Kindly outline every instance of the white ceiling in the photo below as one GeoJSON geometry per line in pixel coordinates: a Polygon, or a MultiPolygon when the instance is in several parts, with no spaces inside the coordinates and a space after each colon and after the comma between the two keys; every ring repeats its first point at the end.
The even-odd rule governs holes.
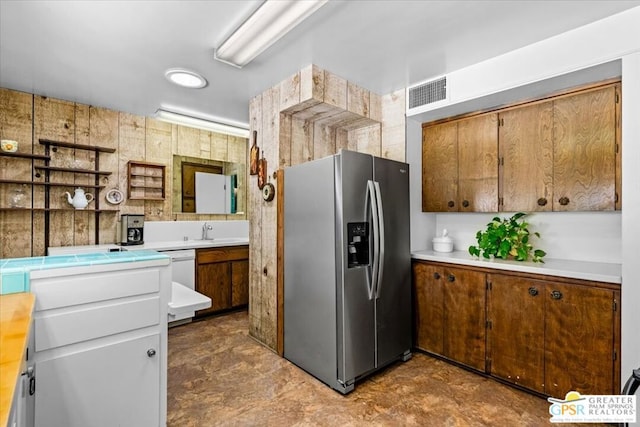
{"type": "Polygon", "coordinates": [[[197,115],[247,123],[248,119],[248,102],[253,97],[309,64],[313,63],[372,91],[385,94],[423,80],[452,71],[640,5],[640,1],[455,1],[331,0],[312,16],[241,70],[213,60],[213,49],[260,4],[260,0],[170,1],[38,1],[0,0],[0,87],[8,88],[148,116],[161,106],[197,115]],[[175,67],[185,67],[199,72],[209,80],[208,87],[198,90],[175,87],[164,78],[164,70],[175,67]]]}

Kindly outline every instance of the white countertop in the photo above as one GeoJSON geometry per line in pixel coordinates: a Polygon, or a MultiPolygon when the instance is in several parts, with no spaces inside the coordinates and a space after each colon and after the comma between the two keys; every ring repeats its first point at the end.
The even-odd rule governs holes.
{"type": "Polygon", "coordinates": [[[248,245],[250,240],[247,238],[238,237],[240,238],[217,238],[209,240],[180,240],[149,242],[139,245],[120,246],[116,244],[107,244],[79,246],[49,247],[49,255],[77,254],[84,253],[123,251],[134,251],[147,250],[162,251],[207,248],[248,245]]]}
{"type": "Polygon", "coordinates": [[[188,249],[209,248],[232,246],[240,246],[249,244],[249,238],[216,238],[209,240],[188,240],[170,241],[148,242],[141,245],[122,246],[123,250],[129,251],[144,250],[151,250],[162,251],[188,249]]]}
{"type": "Polygon", "coordinates": [[[415,259],[448,263],[471,266],[530,273],[611,283],[622,283],[621,264],[592,262],[545,258],[543,263],[525,262],[496,259],[475,258],[465,251],[456,251],[448,253],[436,252],[430,250],[412,251],[412,258],[415,259]]]}

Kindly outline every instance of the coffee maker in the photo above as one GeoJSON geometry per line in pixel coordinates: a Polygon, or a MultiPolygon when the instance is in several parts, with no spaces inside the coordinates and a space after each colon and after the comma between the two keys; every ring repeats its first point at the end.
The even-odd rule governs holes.
{"type": "Polygon", "coordinates": [[[128,214],[121,215],[120,244],[124,246],[131,245],[140,245],[144,243],[143,239],[144,221],[144,215],[128,214]]]}

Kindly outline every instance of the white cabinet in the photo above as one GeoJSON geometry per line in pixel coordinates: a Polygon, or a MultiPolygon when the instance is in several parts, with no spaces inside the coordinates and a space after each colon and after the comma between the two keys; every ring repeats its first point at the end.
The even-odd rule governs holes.
{"type": "Polygon", "coordinates": [[[14,397],[10,411],[9,418],[7,425],[9,427],[26,427],[27,425],[26,399],[28,379],[26,373],[19,376],[17,382],[14,394],[14,397]]]}
{"type": "Polygon", "coordinates": [[[36,367],[35,426],[160,426],[159,413],[160,381],[159,333],[113,343],[72,353],[38,362],[36,367]]]}
{"type": "Polygon", "coordinates": [[[49,270],[45,273],[31,272],[31,290],[36,294],[36,303],[28,364],[35,369],[35,392],[28,400],[29,426],[92,427],[123,426],[156,427],[166,425],[167,321],[167,305],[170,297],[171,275],[169,258],[158,261],[130,262],[49,270]]]}

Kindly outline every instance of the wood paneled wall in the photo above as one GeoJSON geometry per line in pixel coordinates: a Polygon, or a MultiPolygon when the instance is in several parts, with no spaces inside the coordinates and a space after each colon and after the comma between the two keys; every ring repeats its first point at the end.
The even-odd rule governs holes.
{"type": "MultiPolygon", "coordinates": [[[[279,185],[275,176],[275,171],[282,168],[335,154],[342,148],[401,161],[405,161],[405,89],[383,96],[373,93],[315,65],[310,65],[250,100],[250,121],[251,131],[257,131],[257,143],[267,161],[269,178],[279,193],[279,185]]],[[[277,214],[279,198],[269,202],[263,201],[255,176],[248,176],[248,207],[250,226],[250,298],[249,304],[250,334],[268,347],[282,354],[281,329],[282,314],[279,307],[278,270],[282,262],[278,257],[277,214]]]]}
{"type": "MultiPolygon", "coordinates": [[[[147,161],[166,165],[165,189],[167,195],[172,195],[172,154],[211,159],[246,163],[248,139],[174,125],[149,118],[97,107],[0,88],[0,138],[19,141],[19,152],[42,154],[45,148],[37,141],[42,138],[88,145],[115,148],[115,153],[99,153],[99,168],[113,173],[100,179],[100,184],[106,186],[98,195],[101,209],[114,209],[99,216],[99,242],[95,241],[95,214],[91,211],[50,212],[49,246],[66,246],[116,242],[118,215],[128,213],[145,214],[146,220],[171,220],[246,219],[239,215],[204,215],[173,213],[170,196],[163,201],[126,200],[128,160],[147,161]],[[109,205],[105,199],[106,192],[114,187],[125,193],[125,200],[119,205],[109,205]]],[[[46,254],[43,211],[0,211],[0,258],[37,256],[46,254]]],[[[96,154],[90,151],[59,148],[52,155],[51,166],[93,168],[96,154]]],[[[32,164],[42,164],[42,160],[35,160],[0,157],[0,178],[31,180],[34,172],[32,164]]],[[[25,190],[27,207],[44,207],[45,187],[9,184],[0,184],[0,206],[7,207],[9,198],[17,188],[25,190]]],[[[81,174],[51,172],[51,180],[79,185],[93,183],[94,177],[81,174]]],[[[73,193],[73,188],[50,187],[50,207],[69,208],[64,192],[73,193]]]]}

